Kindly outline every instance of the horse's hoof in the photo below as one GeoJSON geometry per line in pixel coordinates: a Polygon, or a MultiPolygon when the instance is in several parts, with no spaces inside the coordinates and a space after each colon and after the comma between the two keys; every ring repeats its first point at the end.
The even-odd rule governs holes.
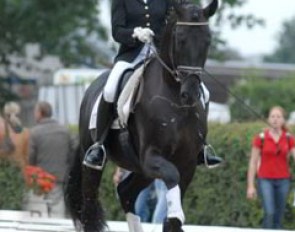
{"type": "Polygon", "coordinates": [[[163,232],[184,232],[181,228],[182,224],[180,220],[176,218],[168,218],[170,219],[166,219],[163,226],[163,232]]]}

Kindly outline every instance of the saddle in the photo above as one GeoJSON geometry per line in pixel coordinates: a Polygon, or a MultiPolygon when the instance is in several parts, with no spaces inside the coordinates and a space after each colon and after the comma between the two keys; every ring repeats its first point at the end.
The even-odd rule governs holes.
{"type": "Polygon", "coordinates": [[[134,109],[142,93],[143,82],[142,75],[144,71],[145,66],[144,64],[140,64],[135,70],[132,70],[126,73],[123,76],[119,85],[117,96],[117,107],[118,119],[119,125],[123,128],[127,126],[128,119],[131,112],[134,112],[134,109]]]}
{"type": "MultiPolygon", "coordinates": [[[[146,63],[141,63],[137,65],[134,69],[129,69],[124,72],[121,77],[118,86],[116,94],[116,99],[114,104],[115,108],[115,112],[117,112],[117,116],[114,121],[112,125],[112,129],[121,129],[126,127],[130,113],[131,111],[132,113],[142,93],[143,82],[142,75],[144,71],[145,67],[149,61],[144,62],[146,63]]],[[[92,109],[89,125],[89,129],[94,129],[96,126],[97,114],[97,110],[102,94],[100,94],[97,99],[92,109]]],[[[107,81],[107,77],[104,81],[104,83],[107,81]]]]}

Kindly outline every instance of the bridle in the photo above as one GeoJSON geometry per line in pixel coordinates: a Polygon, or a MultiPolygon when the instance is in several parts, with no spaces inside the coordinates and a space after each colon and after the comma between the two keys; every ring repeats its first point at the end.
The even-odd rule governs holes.
{"type": "MultiPolygon", "coordinates": [[[[182,64],[175,66],[177,65],[173,64],[174,69],[178,72],[178,74],[184,73],[187,75],[201,75],[203,71],[203,67],[201,66],[196,66],[180,65],[182,64]]],[[[206,26],[210,25],[208,21],[204,22],[193,22],[177,21],[175,25],[175,28],[182,26],[193,27],[206,26]]],[[[177,41],[177,36],[175,39],[176,43],[177,41]]],[[[171,53],[171,58],[173,61],[172,55],[171,53]]]]}
{"type": "MultiPolygon", "coordinates": [[[[188,79],[186,78],[196,78],[201,82],[200,76],[204,71],[204,67],[200,66],[176,65],[173,63],[174,61],[173,57],[171,53],[169,53],[170,59],[172,62],[172,67],[169,67],[169,66],[161,57],[155,47],[150,45],[151,46],[149,47],[153,49],[153,54],[158,61],[167,72],[173,77],[175,81],[182,84],[183,83],[188,79]]],[[[151,100],[151,101],[158,100],[167,101],[172,106],[180,109],[187,108],[191,109],[196,107],[196,103],[195,103],[191,105],[179,105],[167,98],[162,96],[156,95],[151,100]]],[[[178,21],[172,26],[175,28],[178,26],[183,26],[194,27],[205,26],[209,25],[209,21],[203,22],[190,22],[178,21]]],[[[170,44],[171,46],[172,41],[176,41],[173,35],[172,34],[170,44]]],[[[199,134],[200,138],[204,140],[204,136],[200,132],[199,134]]],[[[201,87],[201,85],[199,85],[200,91],[203,91],[201,87]]],[[[170,49],[170,52],[173,52],[173,49],[170,49]]]]}
{"type": "MultiPolygon", "coordinates": [[[[155,56],[163,67],[174,77],[177,82],[181,82],[183,78],[183,73],[185,76],[196,75],[194,76],[199,76],[203,73],[204,67],[200,66],[198,66],[177,65],[177,67],[172,61],[172,68],[170,68],[160,56],[156,50],[152,51],[154,52],[155,56]]],[[[175,23],[175,27],[180,26],[205,26],[209,25],[209,21],[203,22],[192,22],[178,21],[175,23]]],[[[173,61],[173,49],[171,49],[171,53],[169,55],[171,60],[173,61]]]]}

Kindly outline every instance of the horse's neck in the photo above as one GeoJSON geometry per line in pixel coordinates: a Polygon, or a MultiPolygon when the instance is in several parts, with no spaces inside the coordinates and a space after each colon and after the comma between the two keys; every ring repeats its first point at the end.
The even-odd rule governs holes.
{"type": "Polygon", "coordinates": [[[180,85],[170,73],[159,61],[155,59],[150,64],[145,72],[145,77],[144,92],[151,96],[152,95],[160,95],[165,96],[170,94],[177,95],[176,93],[179,93],[180,89],[180,85]]]}
{"type": "Polygon", "coordinates": [[[160,56],[167,66],[171,68],[171,69],[173,68],[172,45],[172,28],[173,28],[175,23],[173,22],[169,22],[165,28],[165,30],[163,34],[162,42],[160,52],[160,56]]]}
{"type": "Polygon", "coordinates": [[[139,101],[140,109],[136,109],[138,119],[143,117],[148,120],[152,118],[153,121],[158,120],[162,120],[163,117],[161,115],[166,112],[170,112],[174,110],[175,106],[181,105],[179,95],[180,87],[177,85],[175,80],[165,72],[163,67],[157,60],[153,60],[150,64],[145,72],[144,77],[144,82],[142,95],[139,101]]]}

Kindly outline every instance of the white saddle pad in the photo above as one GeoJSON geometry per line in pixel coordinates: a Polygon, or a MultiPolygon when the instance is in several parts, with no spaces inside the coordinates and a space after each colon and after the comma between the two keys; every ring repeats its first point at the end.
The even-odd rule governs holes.
{"type": "MultiPolygon", "coordinates": [[[[114,122],[111,128],[118,129],[126,126],[129,116],[130,112],[130,108],[132,103],[133,96],[138,85],[144,69],[144,65],[142,65],[142,66],[135,70],[135,71],[129,79],[123,89],[119,97],[117,105],[118,105],[117,109],[118,113],[118,118],[114,120],[114,122]]],[[[102,94],[100,94],[96,100],[96,101],[92,109],[91,115],[89,123],[89,129],[96,129],[97,113],[98,106],[102,96],[102,94]]]]}
{"type": "MultiPolygon", "coordinates": [[[[135,93],[135,91],[138,85],[139,85],[140,79],[144,70],[144,64],[137,69],[135,71],[129,79],[126,84],[119,97],[117,107],[118,114],[118,118],[114,120],[114,122],[112,126],[113,129],[118,129],[124,127],[126,127],[128,120],[133,97],[135,93]]],[[[89,124],[89,129],[95,129],[96,127],[97,115],[97,110],[102,94],[100,94],[97,99],[93,107],[89,124]]],[[[209,92],[207,88],[204,84],[205,83],[201,82],[201,88],[203,89],[203,93],[201,95],[201,100],[204,108],[205,108],[205,104],[209,101],[210,96],[209,92]]]]}

